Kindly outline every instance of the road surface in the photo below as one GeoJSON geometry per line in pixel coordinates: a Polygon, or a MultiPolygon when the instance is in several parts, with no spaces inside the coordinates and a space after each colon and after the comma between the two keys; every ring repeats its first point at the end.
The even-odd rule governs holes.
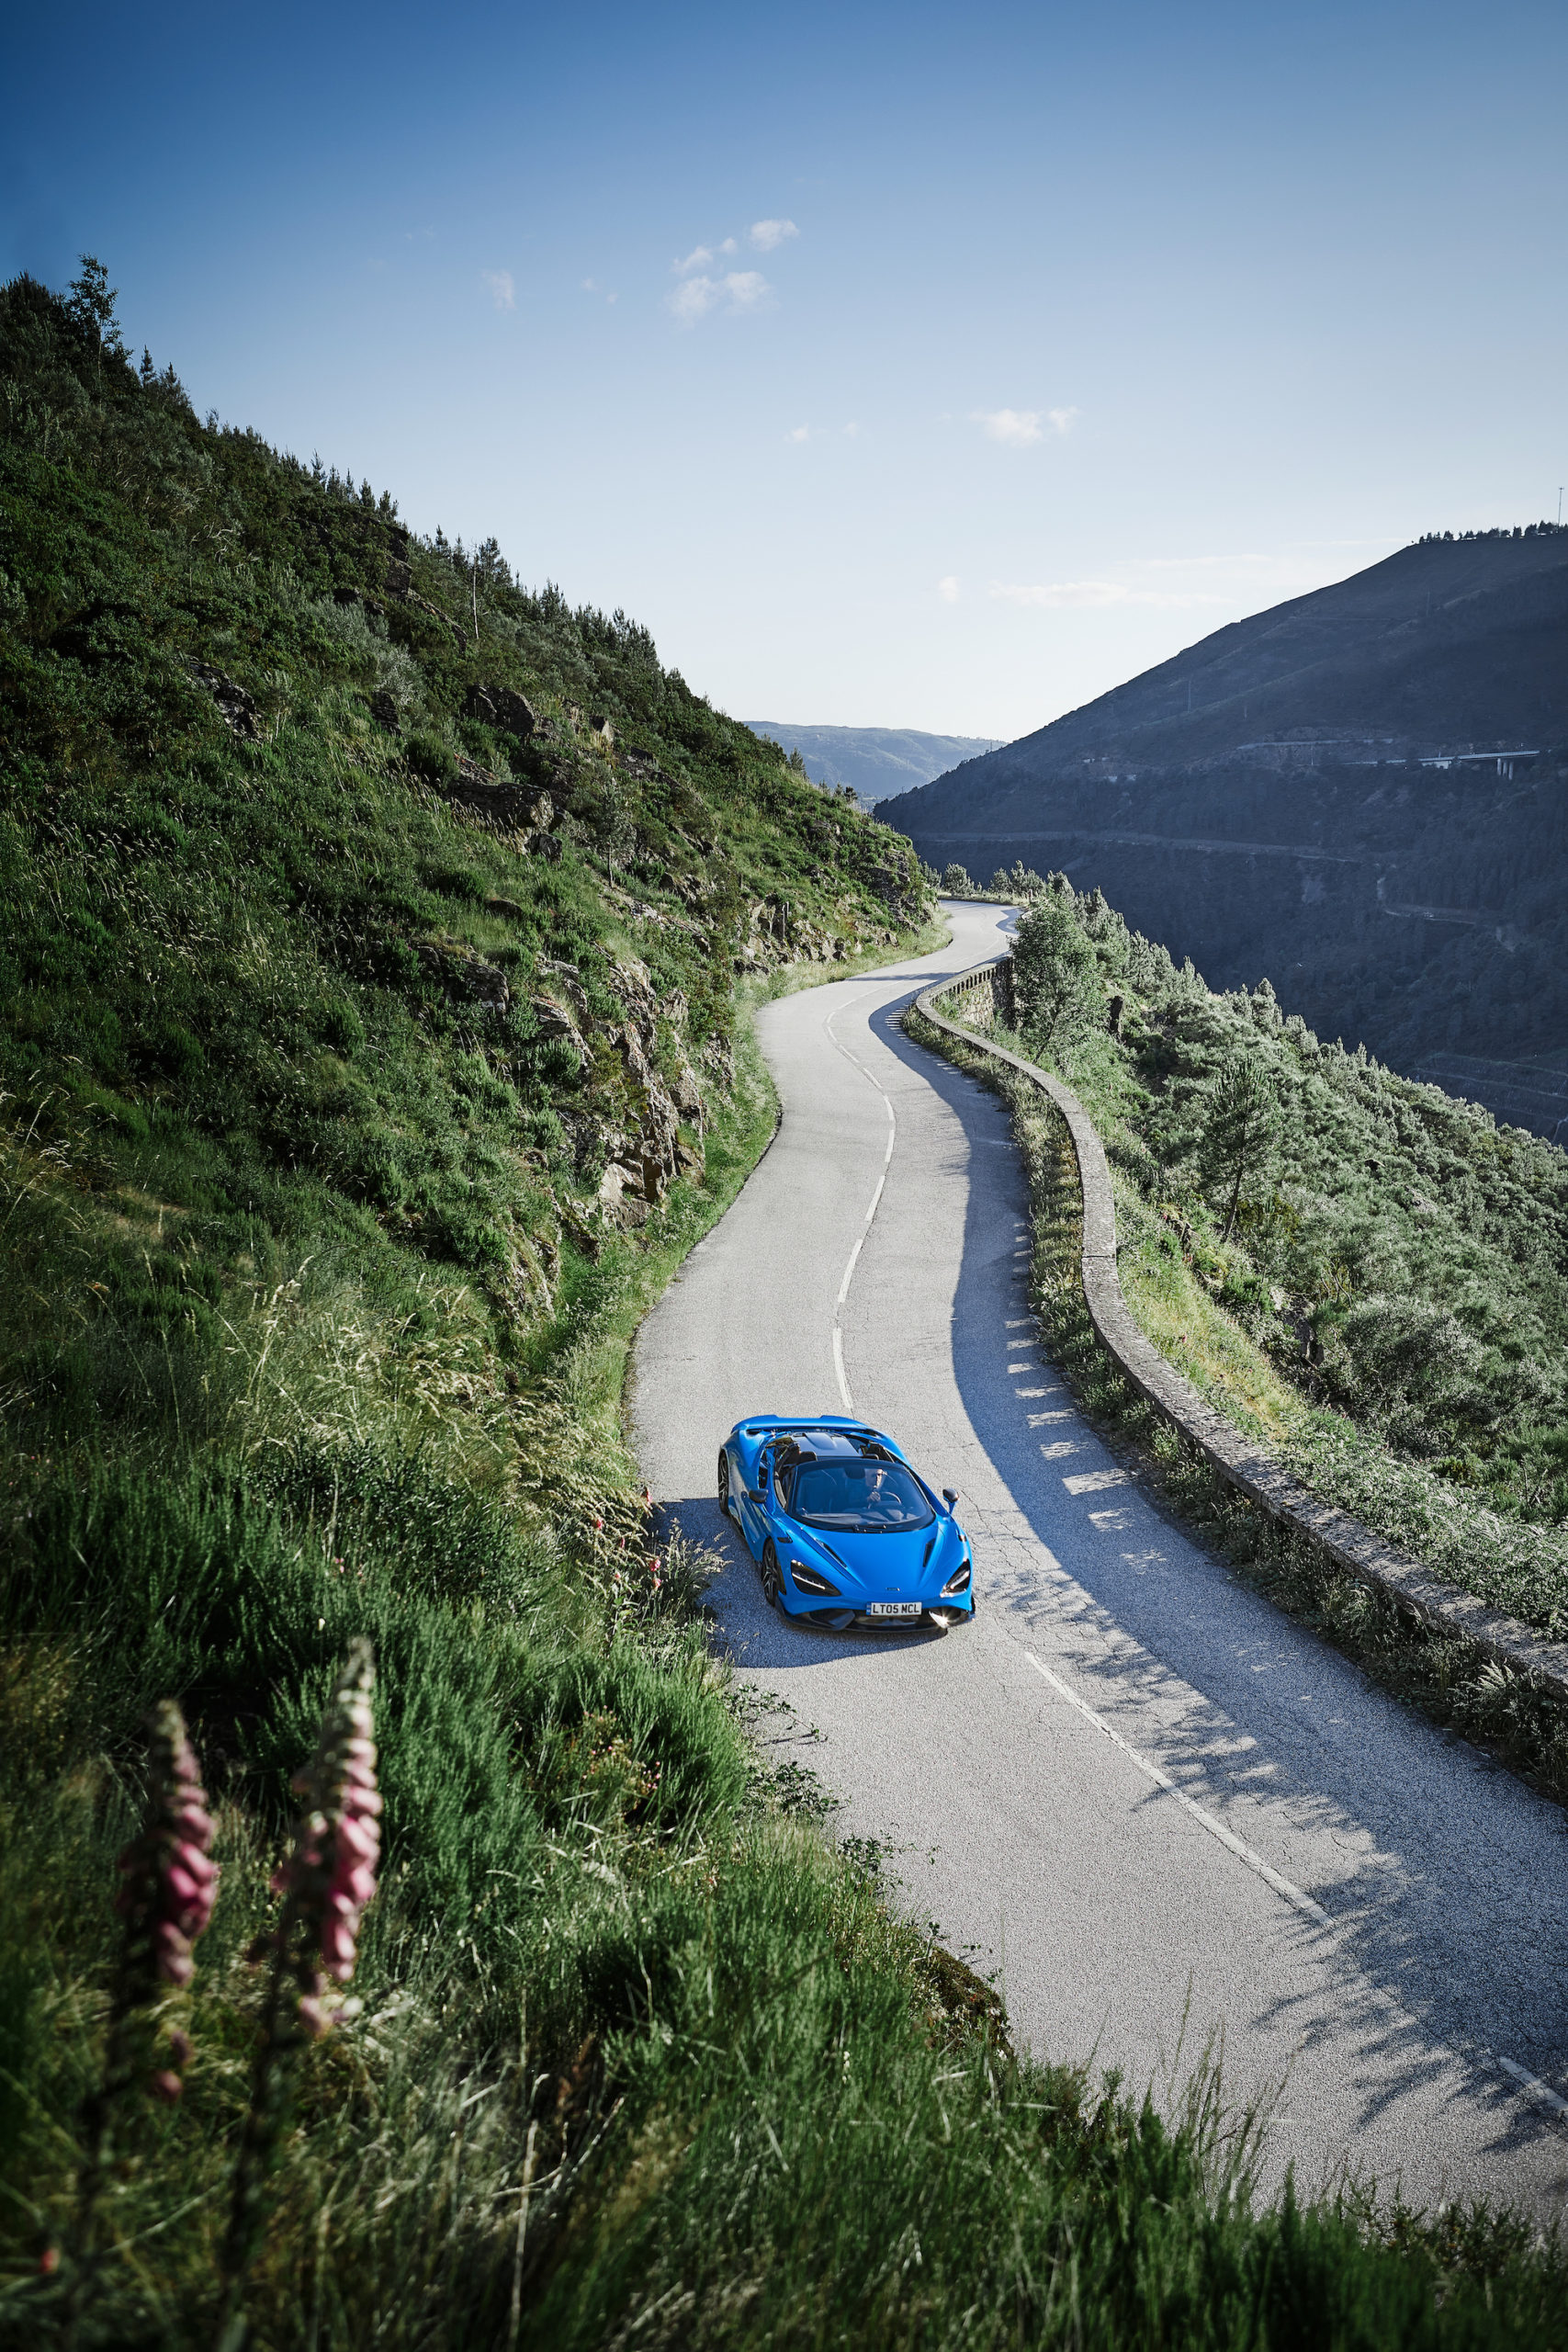
{"type": "Polygon", "coordinates": [[[901,1035],[895,1018],[920,986],[999,951],[1000,910],[957,905],[952,947],[915,963],[795,994],[764,1009],[758,1026],[784,1106],[779,1134],[740,1195],[648,1318],[636,1350],[634,1410],[638,1454],[657,1500],[727,1561],[712,1596],[740,1674],[793,1708],[784,1736],[843,1802],[840,1831],[883,1841],[914,1912],[1003,1989],[1016,2034],[1044,2057],[1089,2062],[1167,2099],[1213,2042],[1233,2103],[1271,2098],[1266,2179],[1292,2162],[1303,2192],[1352,2170],[1416,2202],[1489,2196],[1556,2218],[1568,2197],[1568,1845],[1562,1811],[1386,1697],[1164,1519],[1077,1413],[1030,1317],[1025,1180],[998,1100],[901,1035]],[[890,1429],[934,1484],[957,1487],[976,1556],[977,1622],[951,1634],[818,1634],[766,1610],[746,1552],[713,1501],[717,1447],[740,1415],[848,1409],[890,1429]]]}

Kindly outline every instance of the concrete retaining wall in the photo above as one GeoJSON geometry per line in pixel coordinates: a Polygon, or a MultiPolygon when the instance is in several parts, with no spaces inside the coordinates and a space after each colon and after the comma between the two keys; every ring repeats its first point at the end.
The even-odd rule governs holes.
{"type": "Polygon", "coordinates": [[[1222,1476],[1288,1529],[1305,1534],[1336,1564],[1388,1596],[1435,1631],[1464,1636],[1489,1657],[1568,1702],[1568,1645],[1549,1641],[1520,1623],[1436,1578],[1421,1562],[1392,1546],[1346,1512],[1322,1501],[1214,1410],[1153,1346],[1135,1323],[1122,1294],[1117,1270],[1114,1198],[1102,1145],[1087,1112],[1068,1088],[1038,1067],[942,1014],[935,1000],[960,994],[986,999],[986,1011],[1010,1011],[1010,964],[1004,956],[921,992],[915,1006],[935,1027],[1016,1071],[1049,1096],[1066,1122],[1076,1155],[1083,1202],[1082,1281],[1090,1318],[1100,1341],[1125,1377],[1222,1476]]]}

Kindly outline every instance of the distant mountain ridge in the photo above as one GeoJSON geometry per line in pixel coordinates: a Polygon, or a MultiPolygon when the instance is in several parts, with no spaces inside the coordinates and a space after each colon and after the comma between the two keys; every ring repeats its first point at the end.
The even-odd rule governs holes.
{"type": "Polygon", "coordinates": [[[797,749],[809,775],[819,784],[852,787],[860,800],[868,806],[923,784],[951,767],[997,749],[996,740],[932,734],[908,729],[799,725],[786,722],[759,720],[743,722],[758,734],[779,741],[787,752],[797,749]]]}
{"type": "Polygon", "coordinates": [[[1547,523],[1507,533],[1424,539],[1344,582],[1229,626],[1096,701],[878,808],[937,869],[957,860],[980,880],[1017,860],[1039,871],[1063,867],[1083,889],[1099,883],[1135,926],[1194,962],[1214,986],[1251,985],[1266,972],[1315,1027],[1415,1073],[1462,1057],[1461,1091],[1545,1133],[1557,1125],[1525,1060],[1563,1064],[1568,1034],[1568,531],[1547,523]]]}

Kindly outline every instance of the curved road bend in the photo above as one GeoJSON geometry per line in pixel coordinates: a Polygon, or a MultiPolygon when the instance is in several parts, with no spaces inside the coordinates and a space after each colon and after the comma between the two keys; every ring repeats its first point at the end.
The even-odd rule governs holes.
{"type": "Polygon", "coordinates": [[[1182,2079],[1212,2035],[1221,2035],[1227,2093],[1237,2103],[1282,2084],[1268,2141],[1269,2180],[1291,2160],[1303,2192],[1325,2185],[1347,2162],[1416,2201],[1488,2195],[1559,2215],[1568,2191],[1567,2057],[1568,1845],[1560,1811],[1381,1694],[1163,1519],[1084,1423],[1035,1339],[1027,1304],[1026,1188],[1002,1106],[892,1024],[918,987],[998,951],[997,910],[956,906],[952,946],[917,963],[795,994],[763,1011],[760,1035],[784,1102],[781,1131],[747,1186],[645,1323],[635,1359],[637,1446],[657,1499],[728,1562],[713,1596],[742,1676],[791,1703],[800,1754],[844,1800],[843,1827],[887,1842],[917,1914],[1002,1984],[1015,2029],[1041,2055],[1119,2067],[1133,2089],[1182,2079]],[[935,1483],[955,1485],[976,1545],[977,1623],[950,1635],[820,1634],[793,1628],[762,1607],[753,1568],[712,1501],[717,1445],[744,1412],[844,1410],[838,1357],[854,1411],[892,1430],[935,1483]]]}

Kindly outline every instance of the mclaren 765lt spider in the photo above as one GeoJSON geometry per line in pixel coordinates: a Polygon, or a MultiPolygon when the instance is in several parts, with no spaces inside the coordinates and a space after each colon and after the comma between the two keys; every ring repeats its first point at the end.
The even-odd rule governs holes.
{"type": "Polygon", "coordinates": [[[760,1413],[737,1422],[717,1455],[717,1496],[720,1508],[737,1524],[760,1571],[765,1598],[779,1611],[840,1632],[854,1623],[947,1629],[971,1622],[976,1608],[971,1544],[956,1515],[957,1493],[930,1488],[891,1438],[863,1422],[828,1414],[808,1420],[760,1413]]]}

